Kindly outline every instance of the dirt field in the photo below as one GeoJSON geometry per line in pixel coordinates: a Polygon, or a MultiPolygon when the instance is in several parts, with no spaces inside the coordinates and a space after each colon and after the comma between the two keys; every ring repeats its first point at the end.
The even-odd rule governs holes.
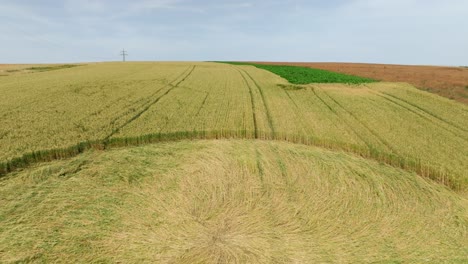
{"type": "Polygon", "coordinates": [[[271,64],[305,66],[337,72],[349,74],[386,81],[399,82],[406,82],[411,84],[422,90],[425,90],[463,103],[468,104],[468,68],[458,67],[421,66],[397,65],[375,64],[347,63],[296,63],[274,62],[260,62],[258,63],[271,64]]]}

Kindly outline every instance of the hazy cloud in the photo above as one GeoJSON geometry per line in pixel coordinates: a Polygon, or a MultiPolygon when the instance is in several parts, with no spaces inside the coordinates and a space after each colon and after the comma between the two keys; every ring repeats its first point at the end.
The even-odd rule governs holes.
{"type": "Polygon", "coordinates": [[[468,1],[463,0],[429,1],[415,0],[332,0],[328,1],[310,0],[286,0],[282,1],[252,0],[241,1],[227,0],[223,1],[211,0],[68,0],[62,1],[0,0],[0,42],[7,53],[2,55],[0,62],[43,62],[109,60],[118,60],[119,50],[124,47],[128,49],[132,60],[236,60],[307,61],[344,61],[422,64],[468,65],[468,22],[466,16],[468,1]]]}

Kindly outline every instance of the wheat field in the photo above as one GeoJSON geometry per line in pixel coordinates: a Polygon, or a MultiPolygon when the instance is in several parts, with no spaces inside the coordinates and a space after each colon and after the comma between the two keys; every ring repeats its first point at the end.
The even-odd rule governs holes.
{"type": "Polygon", "coordinates": [[[468,258],[468,109],[466,105],[419,90],[405,83],[378,82],[361,84],[320,83],[295,85],[272,73],[252,66],[205,62],[130,62],[126,63],[94,63],[75,67],[57,66],[46,71],[16,72],[0,77],[0,263],[96,262],[104,263],[466,263],[468,258]]]}
{"type": "Polygon", "coordinates": [[[82,142],[125,144],[135,139],[151,141],[175,134],[180,138],[242,138],[275,139],[345,150],[390,164],[408,169],[463,191],[467,185],[468,157],[468,110],[466,106],[416,89],[406,84],[392,83],[376,83],[359,85],[321,84],[291,86],[283,79],[269,72],[250,66],[245,66],[198,62],[194,63],[129,63],[124,66],[116,63],[94,64],[68,69],[24,75],[7,76],[0,79],[0,108],[2,115],[2,125],[0,129],[0,159],[3,163],[3,168],[15,166],[6,164],[10,160],[29,153],[29,159],[33,159],[31,152],[60,149],[59,157],[67,156],[66,149],[71,147],[73,154],[77,152],[73,147],[82,142]]]}
{"type": "Polygon", "coordinates": [[[468,254],[467,231],[467,200],[444,187],[408,172],[342,152],[334,152],[319,148],[282,142],[256,140],[203,140],[161,143],[153,145],[88,152],[72,159],[41,164],[25,171],[15,172],[0,182],[0,259],[6,262],[48,262],[65,261],[69,262],[178,263],[347,263],[351,262],[382,263],[462,263],[468,254]]]}

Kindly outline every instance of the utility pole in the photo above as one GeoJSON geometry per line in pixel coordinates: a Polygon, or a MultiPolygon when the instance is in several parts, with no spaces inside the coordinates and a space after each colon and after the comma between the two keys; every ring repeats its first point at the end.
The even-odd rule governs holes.
{"type": "Polygon", "coordinates": [[[123,49],[120,54],[122,57],[123,55],[123,62],[125,62],[125,57],[129,54],[124,50],[126,49],[123,49]]]}

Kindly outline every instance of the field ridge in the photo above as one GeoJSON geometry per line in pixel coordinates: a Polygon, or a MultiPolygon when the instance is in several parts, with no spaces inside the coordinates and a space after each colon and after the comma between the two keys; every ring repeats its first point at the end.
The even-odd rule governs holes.
{"type": "MultiPolygon", "coordinates": [[[[182,131],[164,134],[160,133],[143,135],[134,137],[112,138],[105,140],[99,140],[84,142],[65,148],[51,149],[31,152],[5,162],[0,163],[0,178],[6,176],[10,173],[22,169],[26,168],[38,163],[71,158],[83,153],[89,149],[105,150],[130,146],[137,146],[162,142],[170,142],[183,140],[248,139],[247,135],[249,131],[182,131]]],[[[441,171],[426,165],[422,165],[420,160],[416,160],[381,151],[373,148],[365,149],[349,144],[342,144],[330,141],[297,135],[279,135],[265,134],[263,131],[262,136],[258,135],[255,139],[260,140],[265,140],[284,141],[292,143],[320,147],[331,150],[336,150],[343,151],[380,162],[384,163],[390,166],[413,172],[425,178],[428,178],[447,186],[456,191],[464,192],[466,187],[462,182],[455,182],[447,176],[445,171],[441,171]]]]}

